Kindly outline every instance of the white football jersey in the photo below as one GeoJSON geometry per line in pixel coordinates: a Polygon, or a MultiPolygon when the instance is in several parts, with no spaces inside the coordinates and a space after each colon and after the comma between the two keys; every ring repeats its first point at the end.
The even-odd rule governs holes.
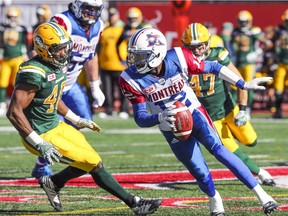
{"type": "Polygon", "coordinates": [[[63,90],[64,92],[69,90],[76,82],[78,77],[82,70],[85,62],[91,60],[95,56],[96,48],[100,38],[102,32],[104,28],[104,23],[100,18],[91,26],[89,31],[85,31],[78,22],[74,15],[69,11],[65,11],[64,13],[54,15],[51,20],[52,21],[56,22],[65,28],[67,32],[70,36],[73,43],[72,53],[71,55],[70,62],[68,67],[66,84],[63,90]]]}

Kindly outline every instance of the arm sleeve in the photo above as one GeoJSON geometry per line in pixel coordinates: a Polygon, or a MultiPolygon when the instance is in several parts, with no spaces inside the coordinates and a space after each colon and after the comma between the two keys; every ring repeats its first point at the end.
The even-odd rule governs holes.
{"type": "Polygon", "coordinates": [[[158,114],[148,114],[147,112],[146,103],[136,103],[138,104],[133,104],[132,107],[133,107],[134,119],[136,123],[139,127],[152,127],[160,123],[158,119],[158,114]]]}
{"type": "Polygon", "coordinates": [[[205,61],[204,73],[211,73],[216,75],[222,79],[236,86],[237,88],[244,89],[245,81],[240,77],[232,71],[227,67],[220,64],[216,62],[209,61],[205,61]]]}

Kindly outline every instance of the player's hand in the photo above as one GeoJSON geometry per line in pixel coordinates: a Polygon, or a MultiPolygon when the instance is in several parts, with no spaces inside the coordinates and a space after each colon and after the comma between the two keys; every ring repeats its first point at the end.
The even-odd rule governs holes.
{"type": "Polygon", "coordinates": [[[173,116],[176,114],[175,108],[177,107],[174,105],[173,105],[169,107],[165,109],[165,110],[158,114],[158,119],[160,123],[164,123],[168,125],[171,129],[174,129],[175,128],[175,124],[174,124],[176,120],[173,116]]]}
{"type": "Polygon", "coordinates": [[[50,143],[44,140],[42,142],[36,145],[36,148],[37,150],[41,155],[48,163],[53,165],[54,164],[53,161],[54,159],[56,162],[60,162],[60,158],[62,157],[62,154],[58,152],[56,148],[50,143]]]}
{"type": "Polygon", "coordinates": [[[271,77],[261,77],[259,78],[255,78],[249,82],[246,82],[244,85],[244,90],[264,90],[267,89],[263,86],[259,86],[259,84],[270,82],[274,79],[271,77]]]}
{"type": "Polygon", "coordinates": [[[246,124],[247,120],[246,111],[242,110],[241,109],[235,117],[234,120],[236,126],[242,126],[246,124]]]}
{"type": "Polygon", "coordinates": [[[93,99],[94,99],[93,104],[92,103],[93,108],[97,108],[101,106],[102,106],[105,100],[105,96],[100,87],[100,81],[98,80],[96,81],[90,82],[91,92],[93,99]]]}
{"type": "Polygon", "coordinates": [[[100,132],[101,130],[101,128],[94,122],[88,119],[82,118],[80,118],[78,122],[75,123],[77,127],[78,126],[80,128],[88,128],[94,131],[100,132]]]}

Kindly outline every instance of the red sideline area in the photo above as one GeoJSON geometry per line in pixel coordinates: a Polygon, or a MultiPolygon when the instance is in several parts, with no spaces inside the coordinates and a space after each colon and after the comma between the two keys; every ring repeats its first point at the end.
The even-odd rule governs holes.
{"type": "MultiPolygon", "coordinates": [[[[127,188],[145,188],[144,184],[171,182],[195,181],[195,178],[192,177],[189,172],[185,171],[170,171],[166,172],[159,172],[137,173],[117,173],[113,175],[117,180],[120,184],[127,188]],[[138,184],[142,184],[141,186],[138,184]]],[[[81,177],[74,179],[68,182],[66,186],[75,187],[96,187],[96,186],[92,179],[89,175],[86,175],[81,177]]],[[[38,185],[37,181],[33,178],[24,178],[26,179],[0,180],[0,185],[21,186],[29,186],[38,185]]],[[[236,178],[232,172],[226,169],[219,169],[215,170],[211,170],[211,173],[214,180],[232,180],[236,178]]],[[[283,167],[269,167],[265,168],[273,177],[280,176],[288,176],[288,165],[283,167]]]]}

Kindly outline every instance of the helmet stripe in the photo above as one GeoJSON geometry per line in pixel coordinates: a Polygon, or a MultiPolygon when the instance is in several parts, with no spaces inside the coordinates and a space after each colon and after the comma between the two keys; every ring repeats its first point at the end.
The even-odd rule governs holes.
{"type": "Polygon", "coordinates": [[[193,39],[194,40],[196,41],[198,37],[197,32],[197,24],[192,24],[192,30],[191,28],[193,39]]]}
{"type": "Polygon", "coordinates": [[[130,39],[131,41],[130,45],[133,46],[135,46],[136,42],[138,38],[141,34],[142,32],[146,30],[147,29],[143,29],[139,30],[138,32],[136,32],[134,36],[130,39]]]}
{"type": "Polygon", "coordinates": [[[48,22],[47,24],[54,28],[57,32],[57,33],[60,37],[61,38],[66,35],[62,28],[59,27],[59,25],[53,22],[48,22]]]}

